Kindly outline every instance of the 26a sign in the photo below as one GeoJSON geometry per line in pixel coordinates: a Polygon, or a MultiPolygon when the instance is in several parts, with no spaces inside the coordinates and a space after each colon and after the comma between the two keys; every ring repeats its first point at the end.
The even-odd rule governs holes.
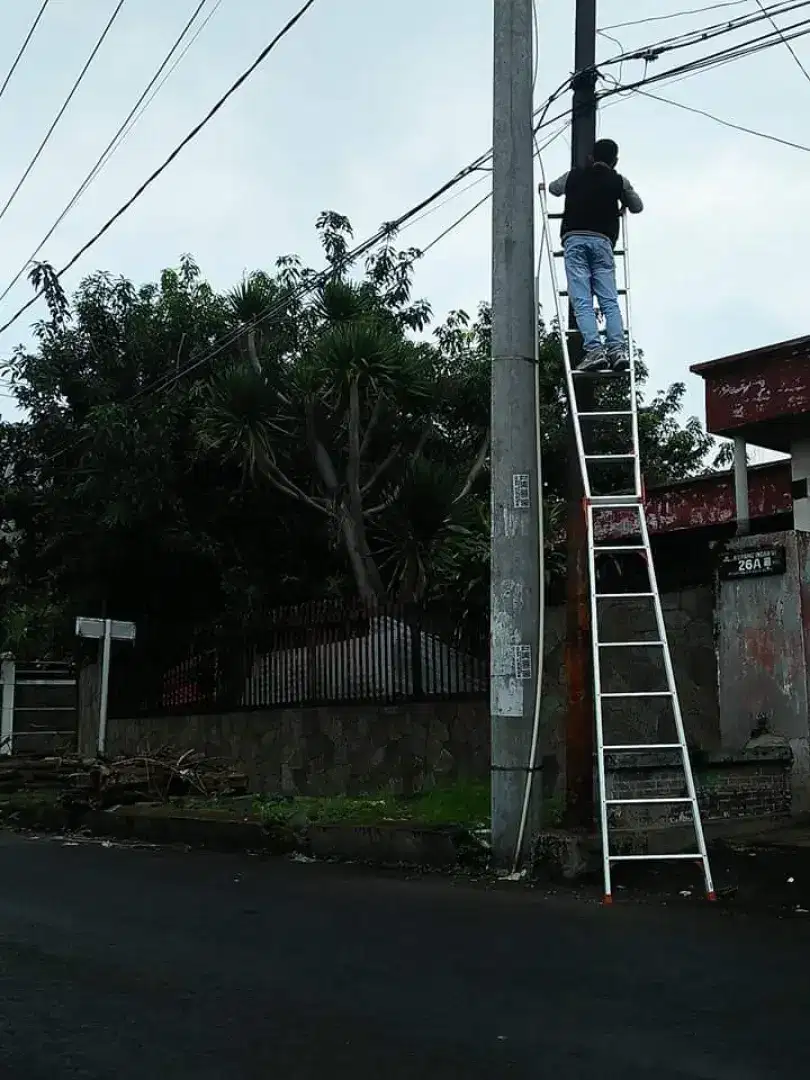
{"type": "Polygon", "coordinates": [[[720,579],[729,580],[783,574],[786,569],[786,559],[784,547],[770,547],[724,554],[721,559],[719,570],[720,579]]]}

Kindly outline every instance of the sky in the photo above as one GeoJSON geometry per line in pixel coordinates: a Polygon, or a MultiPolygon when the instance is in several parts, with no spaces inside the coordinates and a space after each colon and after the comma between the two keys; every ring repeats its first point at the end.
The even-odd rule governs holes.
{"type": "MultiPolygon", "coordinates": [[[[231,288],[247,269],[271,268],[277,256],[295,251],[311,266],[323,265],[314,223],[324,208],[348,215],[359,241],[427,195],[491,145],[492,0],[317,0],[313,8],[170,168],[63,280],[69,292],[86,275],[102,268],[143,283],[190,251],[215,288],[231,288]]],[[[808,153],[742,133],[660,102],[629,95],[602,109],[599,132],[620,142],[622,169],[645,200],[645,213],[632,224],[634,332],[651,370],[651,387],[687,382],[686,413],[703,417],[703,382],[687,370],[694,363],[805,334],[806,251],[810,249],[810,214],[806,214],[808,153]]],[[[33,171],[0,222],[0,292],[23,266],[127,115],[195,7],[198,0],[128,0],[33,171]]],[[[213,17],[109,163],[38,255],[57,266],[65,262],[158,166],[300,5],[300,0],[222,0],[213,17]]],[[[52,0],[0,103],[0,207],[12,193],[114,8],[115,0],[52,0]]],[[[783,46],[654,91],[739,124],[810,146],[810,84],[783,46]]],[[[429,298],[438,322],[452,309],[473,310],[490,295],[490,206],[488,202],[427,253],[416,271],[415,294],[429,298]]],[[[754,0],[667,20],[656,17],[705,6],[711,0],[598,0],[598,25],[648,21],[608,31],[627,50],[757,9],[754,0]]],[[[565,79],[573,67],[574,0],[539,0],[538,104],[565,79]]],[[[401,245],[425,247],[486,192],[486,178],[402,231],[401,245]]],[[[0,58],[2,80],[42,2],[17,0],[4,6],[0,58]]],[[[43,311],[41,301],[0,338],[0,357],[7,357],[43,311]]],[[[565,170],[571,145],[561,136],[543,155],[549,176],[565,170]]],[[[0,305],[0,323],[32,295],[24,277],[0,305]]],[[[623,82],[643,77],[642,62],[627,62],[620,73],[623,82]]],[[[658,69],[702,55],[698,49],[658,60],[658,69]]],[[[621,50],[600,34],[598,60],[606,60],[621,50]]],[[[810,70],[810,35],[793,45],[810,70]]],[[[0,417],[17,416],[12,398],[0,395],[0,417]]],[[[739,33],[718,42],[721,47],[746,37],[739,33]]]]}

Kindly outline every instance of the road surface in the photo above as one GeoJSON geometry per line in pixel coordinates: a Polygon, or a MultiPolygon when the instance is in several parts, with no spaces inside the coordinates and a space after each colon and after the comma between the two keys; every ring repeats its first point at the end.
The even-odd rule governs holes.
{"type": "Polygon", "coordinates": [[[5,1080],[239,1080],[256,1077],[277,1080],[438,1080],[516,1077],[538,1080],[758,1080],[805,1076],[810,1060],[810,922],[722,915],[715,910],[617,904],[611,909],[526,891],[488,890],[438,879],[410,881],[343,868],[239,856],[131,849],[0,834],[0,1076],[5,1080]]]}

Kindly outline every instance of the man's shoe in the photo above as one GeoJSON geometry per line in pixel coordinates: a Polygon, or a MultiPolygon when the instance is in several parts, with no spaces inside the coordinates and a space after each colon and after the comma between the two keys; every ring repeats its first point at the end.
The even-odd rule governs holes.
{"type": "Polygon", "coordinates": [[[607,354],[607,361],[613,372],[618,373],[624,372],[630,370],[630,362],[628,357],[623,349],[616,349],[614,350],[609,350],[607,354]]]}
{"type": "Polygon", "coordinates": [[[586,353],[582,360],[573,370],[573,374],[593,374],[607,370],[611,367],[605,352],[601,349],[596,349],[586,353]]]}

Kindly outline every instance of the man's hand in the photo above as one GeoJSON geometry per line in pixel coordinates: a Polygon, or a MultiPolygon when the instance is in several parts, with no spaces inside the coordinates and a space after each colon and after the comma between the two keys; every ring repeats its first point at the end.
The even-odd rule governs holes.
{"type": "Polygon", "coordinates": [[[542,182],[538,184],[538,193],[543,194],[546,190],[546,185],[542,182]]]}

